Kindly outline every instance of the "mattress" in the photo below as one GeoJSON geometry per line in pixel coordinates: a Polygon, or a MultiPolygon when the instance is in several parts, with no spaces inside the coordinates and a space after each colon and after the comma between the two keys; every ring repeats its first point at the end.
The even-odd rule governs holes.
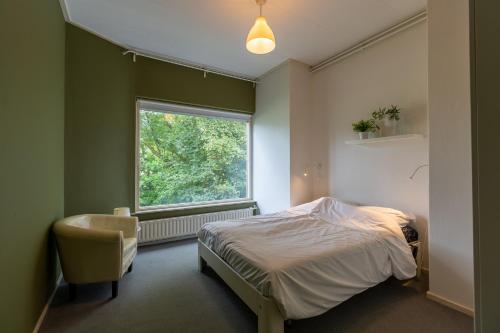
{"type": "Polygon", "coordinates": [[[274,298],[284,318],[291,319],[309,318],[320,314],[339,304],[343,301],[385,280],[392,275],[399,279],[407,279],[415,276],[416,266],[410,249],[397,221],[389,216],[343,203],[333,198],[322,198],[308,204],[299,206],[277,214],[263,215],[241,220],[210,223],[204,225],[198,234],[199,239],[234,269],[244,279],[251,284],[263,295],[274,298]]]}

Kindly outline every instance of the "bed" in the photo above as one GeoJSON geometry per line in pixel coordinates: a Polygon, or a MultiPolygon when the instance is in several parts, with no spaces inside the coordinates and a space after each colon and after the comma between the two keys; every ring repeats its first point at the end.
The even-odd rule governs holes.
{"type": "Polygon", "coordinates": [[[393,276],[401,280],[414,278],[417,266],[410,247],[401,228],[406,226],[411,218],[405,213],[388,208],[349,205],[334,198],[327,197],[274,214],[256,216],[242,220],[208,223],[198,232],[199,267],[201,271],[209,264],[218,274],[258,316],[258,333],[283,333],[284,320],[308,318],[322,314],[349,298],[393,276]]]}

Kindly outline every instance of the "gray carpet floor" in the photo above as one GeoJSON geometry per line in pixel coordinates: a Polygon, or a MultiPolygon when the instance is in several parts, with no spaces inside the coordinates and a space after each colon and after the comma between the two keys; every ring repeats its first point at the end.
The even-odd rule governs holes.
{"type": "MultiPolygon", "coordinates": [[[[111,283],[79,286],[77,300],[68,302],[68,288],[66,284],[60,285],[41,329],[41,333],[56,332],[187,332],[220,332],[257,333],[257,318],[210,268],[204,273],[197,272],[197,249],[195,241],[189,240],[140,248],[132,273],[126,274],[120,283],[118,298],[111,300],[111,283]]],[[[425,282],[413,282],[406,285],[392,278],[385,282],[354,297],[322,315],[311,319],[293,321],[291,325],[285,327],[285,333],[314,332],[352,333],[369,332],[404,332],[449,333],[473,332],[473,320],[467,316],[425,299],[425,282]]]]}

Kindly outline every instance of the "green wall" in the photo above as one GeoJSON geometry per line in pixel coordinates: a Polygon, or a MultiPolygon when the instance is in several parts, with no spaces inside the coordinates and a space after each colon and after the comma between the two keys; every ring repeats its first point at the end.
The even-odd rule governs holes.
{"type": "Polygon", "coordinates": [[[251,83],[209,74],[206,79],[201,72],[140,57],[133,63],[130,56],[122,56],[120,48],[64,22],[58,0],[38,0],[16,1],[0,0],[0,41],[3,47],[0,53],[0,144],[2,159],[0,166],[1,184],[0,188],[2,219],[0,223],[1,259],[2,270],[0,285],[0,316],[1,330],[7,332],[31,332],[54,288],[58,271],[55,247],[50,231],[51,224],[62,216],[88,212],[110,212],[115,206],[134,206],[134,170],[135,100],[137,96],[249,112],[254,112],[254,90],[251,83]]]}
{"type": "Polygon", "coordinates": [[[0,53],[0,150],[1,154],[0,171],[1,178],[0,195],[0,209],[2,216],[0,223],[0,264],[2,268],[0,276],[0,320],[2,332],[31,332],[55,284],[56,264],[54,246],[49,234],[51,223],[63,216],[64,196],[64,159],[63,155],[64,115],[65,26],[58,0],[44,0],[8,1],[0,0],[0,42],[2,46],[0,53]]]}
{"type": "Polygon", "coordinates": [[[476,0],[471,0],[469,9],[471,17],[471,62],[472,114],[474,215],[475,297],[475,320],[477,333],[500,332],[500,312],[498,303],[500,298],[500,274],[498,238],[500,234],[500,212],[498,208],[500,181],[499,171],[500,167],[498,130],[497,126],[500,122],[500,107],[498,99],[500,84],[500,46],[499,42],[500,28],[500,22],[498,18],[500,11],[500,2],[496,1],[476,0]]]}
{"type": "Polygon", "coordinates": [[[121,56],[120,48],[67,23],[66,28],[66,106],[65,129],[65,215],[72,215],[82,213],[110,213],[113,207],[126,206],[133,198],[134,181],[133,176],[134,126],[134,77],[132,61],[129,57],[121,56]]]}
{"type": "Polygon", "coordinates": [[[255,108],[255,91],[252,83],[226,77],[209,74],[204,78],[203,72],[139,56],[134,64],[131,55],[122,56],[122,49],[102,39],[71,25],[67,25],[66,48],[66,83],[65,158],[65,214],[70,215],[93,212],[98,213],[110,213],[114,207],[123,206],[134,207],[135,99],[140,97],[234,110],[240,112],[253,113],[255,108]]]}

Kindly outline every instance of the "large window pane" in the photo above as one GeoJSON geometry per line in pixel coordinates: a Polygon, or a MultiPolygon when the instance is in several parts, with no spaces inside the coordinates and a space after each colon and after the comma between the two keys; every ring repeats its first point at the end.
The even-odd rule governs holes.
{"type": "Polygon", "coordinates": [[[140,160],[139,177],[139,202],[141,208],[170,205],[196,203],[225,200],[234,200],[248,198],[247,170],[248,146],[248,122],[239,120],[191,115],[144,110],[140,110],[139,118],[140,134],[139,156],[140,160]]]}

